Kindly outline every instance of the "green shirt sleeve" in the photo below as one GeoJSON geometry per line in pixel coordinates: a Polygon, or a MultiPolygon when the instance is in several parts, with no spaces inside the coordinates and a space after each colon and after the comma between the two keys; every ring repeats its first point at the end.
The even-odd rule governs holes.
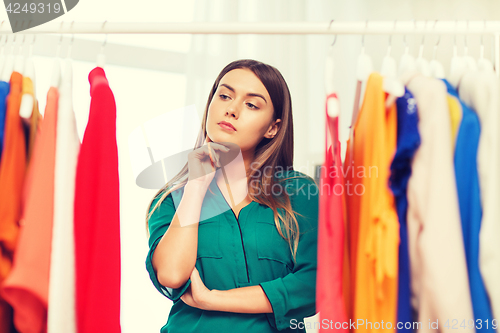
{"type": "Polygon", "coordinates": [[[266,314],[271,325],[279,331],[290,327],[290,320],[313,316],[316,312],[316,281],[317,259],[317,235],[319,200],[319,188],[311,177],[291,180],[299,185],[287,190],[294,211],[303,215],[296,214],[300,230],[300,235],[296,258],[296,263],[292,272],[283,277],[260,283],[261,286],[273,308],[273,313],[266,314]]]}
{"type": "MultiPolygon", "coordinates": [[[[146,268],[149,274],[151,280],[158,291],[174,302],[178,301],[190,284],[192,280],[188,279],[184,285],[175,289],[166,287],[160,284],[158,280],[157,275],[153,268],[152,261],[154,252],[158,244],[167,230],[176,212],[172,196],[170,193],[155,211],[150,218],[148,227],[150,235],[148,243],[149,243],[149,249],[146,260],[146,268]]],[[[149,211],[150,213],[160,198],[162,196],[158,196],[153,202],[149,211]]]]}

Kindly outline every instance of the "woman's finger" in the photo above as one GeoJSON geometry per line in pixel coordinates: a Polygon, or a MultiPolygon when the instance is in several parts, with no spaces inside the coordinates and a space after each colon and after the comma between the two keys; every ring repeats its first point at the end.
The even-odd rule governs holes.
{"type": "Polygon", "coordinates": [[[229,152],[230,150],[229,148],[222,144],[213,142],[210,144],[211,152],[216,163],[215,164],[219,167],[221,167],[220,158],[221,151],[222,152],[229,152]]]}
{"type": "Polygon", "coordinates": [[[181,296],[181,300],[188,305],[194,307],[195,305],[194,299],[193,299],[190,287],[189,286],[185,293],[181,296]]]}
{"type": "Polygon", "coordinates": [[[212,144],[211,149],[213,156],[214,160],[214,164],[216,167],[220,167],[219,158],[219,153],[215,150],[219,150],[219,147],[214,147],[212,144]]]}
{"type": "Polygon", "coordinates": [[[210,144],[207,144],[207,150],[212,167],[214,172],[216,166],[216,161],[215,156],[216,156],[215,152],[212,148],[212,143],[208,143],[210,144]]]}
{"type": "Polygon", "coordinates": [[[201,278],[197,269],[196,268],[195,266],[191,274],[191,277],[198,280],[201,280],[201,278]]]}

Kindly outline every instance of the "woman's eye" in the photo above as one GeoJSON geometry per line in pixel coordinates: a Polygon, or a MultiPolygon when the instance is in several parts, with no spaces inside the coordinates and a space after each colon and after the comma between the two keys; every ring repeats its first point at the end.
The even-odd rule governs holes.
{"type": "MultiPolygon", "coordinates": [[[[226,95],[222,94],[219,95],[222,100],[226,100],[231,98],[230,97],[226,95]]],[[[251,103],[245,103],[250,107],[248,108],[255,109],[259,109],[259,108],[251,103]]]]}

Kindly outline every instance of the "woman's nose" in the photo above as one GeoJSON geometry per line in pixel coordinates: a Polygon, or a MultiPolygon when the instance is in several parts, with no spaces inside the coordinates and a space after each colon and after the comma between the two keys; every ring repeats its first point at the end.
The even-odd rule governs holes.
{"type": "Polygon", "coordinates": [[[226,113],[227,114],[228,114],[236,118],[237,118],[238,114],[238,110],[237,109],[234,105],[231,105],[227,108],[226,113]]]}

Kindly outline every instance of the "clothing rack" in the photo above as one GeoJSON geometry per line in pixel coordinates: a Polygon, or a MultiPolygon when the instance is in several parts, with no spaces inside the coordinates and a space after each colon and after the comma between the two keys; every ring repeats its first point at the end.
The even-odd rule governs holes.
{"type": "MultiPolygon", "coordinates": [[[[332,20],[331,22],[248,22],[107,22],[71,22],[67,21],[57,22],[49,22],[36,27],[18,32],[23,34],[40,33],[83,34],[89,33],[117,34],[423,34],[489,34],[500,35],[500,21],[441,21],[437,20],[415,21],[358,21],[344,22],[332,20]]],[[[7,24],[2,23],[0,29],[0,33],[10,32],[7,24]]]]}
{"type": "MultiPolygon", "coordinates": [[[[52,21],[32,28],[15,33],[18,34],[265,34],[302,35],[306,34],[327,35],[398,35],[420,34],[443,35],[490,35],[494,37],[494,44],[495,54],[494,61],[496,74],[500,76],[500,21],[458,21],[420,20],[368,21],[338,21],[332,20],[325,22],[310,22],[306,21],[288,22],[107,22],[86,22],[64,21],[56,22],[52,21]]],[[[0,34],[13,34],[8,23],[3,20],[0,24],[0,34]]]]}

